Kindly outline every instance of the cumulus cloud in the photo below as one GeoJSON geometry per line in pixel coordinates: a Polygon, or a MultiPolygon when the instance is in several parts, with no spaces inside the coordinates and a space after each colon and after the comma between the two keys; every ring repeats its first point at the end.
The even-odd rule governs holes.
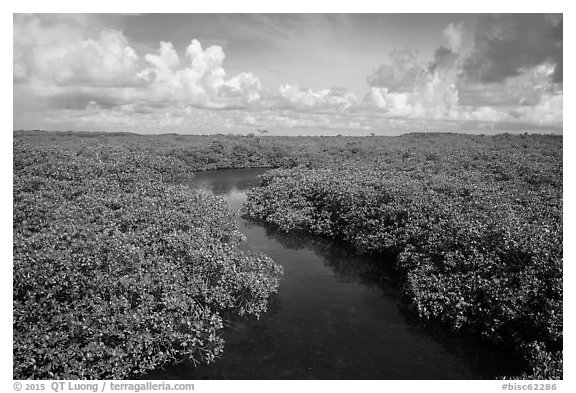
{"type": "Polygon", "coordinates": [[[431,72],[441,72],[450,70],[454,65],[460,54],[445,46],[441,46],[437,48],[434,54],[434,60],[430,64],[429,68],[431,72]]]}
{"type": "Polygon", "coordinates": [[[266,98],[266,105],[273,107],[277,107],[307,110],[347,109],[357,104],[358,101],[355,95],[344,88],[338,87],[328,89],[314,90],[286,84],[281,86],[275,91],[268,94],[266,98]]]}
{"type": "Polygon", "coordinates": [[[462,105],[485,106],[532,106],[538,104],[541,98],[544,94],[553,92],[557,90],[552,81],[555,67],[553,64],[546,63],[526,69],[520,74],[516,76],[507,78],[501,82],[497,83],[482,83],[459,80],[460,101],[462,105]]]}
{"type": "Polygon", "coordinates": [[[126,37],[121,32],[113,30],[104,30],[97,39],[88,39],[75,46],[67,48],[63,51],[47,51],[38,53],[38,59],[43,65],[43,75],[59,85],[84,85],[107,86],[128,86],[137,84],[136,72],[138,57],[133,49],[128,45],[126,37]]]}
{"type": "Polygon", "coordinates": [[[537,104],[531,107],[525,106],[517,107],[510,112],[512,116],[526,122],[545,125],[548,124],[562,124],[563,116],[563,94],[544,93],[540,98],[537,104]]]}
{"type": "Polygon", "coordinates": [[[241,73],[233,77],[221,85],[220,95],[229,99],[239,99],[241,103],[250,104],[260,102],[262,88],[261,83],[258,77],[251,73],[241,73]]]}
{"type": "Polygon", "coordinates": [[[451,23],[443,30],[443,36],[448,45],[449,49],[453,52],[459,52],[463,43],[464,27],[462,23],[451,23]]]}
{"type": "Polygon", "coordinates": [[[258,76],[246,71],[228,75],[224,66],[226,55],[220,45],[204,46],[196,39],[191,39],[184,50],[177,51],[172,42],[160,41],[157,48],[144,50],[121,31],[91,24],[78,15],[15,15],[13,59],[14,105],[30,115],[56,123],[58,119],[72,119],[85,127],[100,128],[98,124],[120,127],[133,127],[140,123],[171,130],[193,126],[208,129],[263,126],[272,129],[316,127],[327,130],[345,129],[364,130],[377,128],[379,124],[402,127],[433,122],[437,125],[495,123],[547,125],[562,125],[562,15],[509,15],[480,17],[474,32],[469,31],[473,24],[449,23],[442,32],[443,42],[439,42],[431,58],[421,59],[417,51],[410,49],[394,50],[387,63],[376,67],[366,79],[369,89],[363,98],[342,87],[311,89],[293,84],[264,88],[258,76]]]}
{"type": "Polygon", "coordinates": [[[41,22],[39,18],[33,15],[19,14],[14,14],[13,33],[13,68],[14,82],[27,82],[31,73],[36,72],[38,68],[42,66],[41,62],[36,60],[35,55],[39,47],[49,48],[54,46],[59,42],[66,45],[77,43],[73,39],[77,36],[77,30],[70,26],[64,24],[60,24],[53,26],[46,26],[41,22]]]}
{"type": "Polygon", "coordinates": [[[168,42],[160,41],[160,47],[157,54],[147,54],[145,57],[146,61],[147,61],[153,65],[159,70],[171,69],[176,66],[180,63],[180,59],[177,53],[173,47],[172,43],[168,42]]]}
{"type": "Polygon", "coordinates": [[[417,52],[412,50],[393,51],[390,55],[391,64],[380,65],[367,79],[370,89],[364,98],[364,105],[377,108],[391,117],[396,117],[437,119],[453,115],[458,104],[458,93],[455,87],[455,64],[460,55],[454,51],[462,45],[462,24],[450,24],[445,30],[446,43],[440,46],[436,51],[433,60],[428,62],[420,60],[417,52]]]}
{"type": "Polygon", "coordinates": [[[505,15],[481,17],[474,35],[473,47],[469,50],[464,49],[465,29],[464,24],[449,24],[443,31],[444,43],[437,48],[431,61],[426,66],[413,51],[396,51],[391,54],[391,64],[380,65],[367,79],[370,89],[364,100],[365,104],[376,108],[391,117],[403,117],[415,119],[443,119],[460,121],[517,122],[558,125],[562,124],[562,86],[556,82],[561,79],[562,35],[562,21],[542,15],[505,15]]]}
{"type": "Polygon", "coordinates": [[[426,73],[423,66],[418,59],[418,53],[413,50],[395,50],[390,54],[391,64],[385,64],[380,66],[367,77],[367,82],[370,87],[382,87],[391,92],[405,92],[410,91],[419,85],[426,76],[426,73]]]}
{"type": "Polygon", "coordinates": [[[420,60],[417,53],[413,51],[393,51],[390,56],[393,64],[380,66],[368,79],[370,90],[364,98],[364,104],[379,109],[392,117],[423,118],[442,118],[452,111],[458,100],[453,81],[453,76],[448,75],[447,71],[453,66],[454,62],[441,61],[437,60],[446,53],[453,53],[447,46],[441,46],[436,52],[435,61],[427,63],[420,60]]]}
{"type": "Polygon", "coordinates": [[[189,61],[184,68],[176,68],[180,63],[180,59],[171,43],[161,42],[160,47],[157,54],[149,54],[144,57],[150,66],[139,73],[140,77],[148,81],[149,85],[138,98],[143,100],[181,103],[210,108],[224,108],[230,106],[242,106],[259,100],[261,87],[259,79],[251,73],[242,73],[227,80],[223,65],[225,54],[220,46],[214,45],[204,49],[199,41],[194,39],[186,48],[185,56],[189,61]]]}
{"type": "MultiPolygon", "coordinates": [[[[474,47],[472,52],[466,59],[462,67],[463,78],[474,82],[489,83],[501,82],[508,78],[519,76],[527,69],[546,63],[550,63],[561,67],[562,61],[562,21],[555,23],[553,19],[543,14],[506,14],[480,16],[474,39],[474,47]]],[[[561,82],[561,71],[555,78],[557,82],[561,82]]]]}
{"type": "Polygon", "coordinates": [[[490,107],[507,115],[509,121],[521,121],[542,124],[562,124],[562,15],[526,14],[508,14],[481,16],[474,36],[473,47],[462,60],[456,84],[459,92],[460,104],[474,108],[490,107]],[[546,113],[546,108],[551,110],[546,113]]]}
{"type": "Polygon", "coordinates": [[[22,82],[34,77],[62,86],[87,85],[104,87],[115,86],[122,87],[138,84],[136,74],[138,57],[121,31],[106,29],[100,32],[96,38],[84,38],[78,35],[78,31],[70,27],[44,25],[36,16],[16,16],[14,27],[14,34],[16,38],[14,42],[14,80],[22,82]],[[71,37],[65,36],[67,32],[71,37]]]}
{"type": "Polygon", "coordinates": [[[180,55],[171,42],[161,41],[157,50],[139,56],[128,39],[122,31],[107,29],[96,31],[83,29],[84,24],[74,17],[53,19],[32,15],[16,15],[14,21],[14,61],[13,76],[15,83],[23,85],[18,88],[18,95],[29,94],[43,101],[42,107],[57,110],[88,110],[92,119],[98,113],[116,108],[132,108],[137,113],[156,113],[163,118],[163,125],[176,124],[178,118],[164,115],[170,110],[189,107],[213,109],[255,108],[282,109],[313,111],[318,110],[345,110],[357,104],[357,96],[342,88],[334,88],[314,90],[286,84],[279,87],[264,90],[258,77],[252,73],[244,72],[228,76],[224,68],[225,54],[221,46],[214,45],[205,48],[194,38],[180,55]]]}
{"type": "Polygon", "coordinates": [[[443,36],[446,43],[437,48],[434,54],[434,60],[429,64],[429,69],[432,73],[437,72],[441,73],[444,72],[448,72],[452,70],[460,56],[460,52],[464,38],[464,27],[462,23],[451,23],[443,30],[443,36]]]}
{"type": "MultiPolygon", "coordinates": [[[[162,41],[156,53],[150,53],[141,58],[132,47],[128,39],[121,30],[106,29],[96,32],[82,30],[82,25],[72,17],[68,19],[29,15],[14,15],[14,51],[13,78],[15,83],[32,85],[26,90],[46,99],[53,99],[61,103],[67,102],[57,97],[91,96],[95,102],[110,101],[111,95],[118,104],[139,101],[154,103],[181,104],[210,108],[223,108],[247,105],[259,101],[261,86],[259,79],[251,73],[243,73],[227,78],[223,65],[225,54],[220,46],[214,45],[204,49],[198,40],[191,40],[182,60],[171,43],[162,41]]],[[[77,107],[78,103],[69,102],[77,107]]]]}

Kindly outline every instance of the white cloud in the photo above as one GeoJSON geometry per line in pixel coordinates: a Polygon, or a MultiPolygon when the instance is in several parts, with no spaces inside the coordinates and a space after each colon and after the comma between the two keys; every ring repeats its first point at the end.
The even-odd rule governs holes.
{"type": "Polygon", "coordinates": [[[157,53],[146,54],[143,62],[120,30],[104,29],[93,38],[88,36],[89,32],[83,30],[75,20],[46,20],[37,16],[16,15],[14,19],[14,53],[13,78],[15,83],[25,83],[31,86],[27,91],[36,92],[38,96],[48,100],[66,95],[74,97],[91,95],[96,102],[102,100],[122,104],[139,101],[169,105],[182,104],[211,108],[221,108],[248,105],[259,101],[261,88],[260,80],[252,73],[242,73],[227,79],[223,64],[225,54],[220,46],[211,46],[204,50],[198,40],[192,40],[185,53],[186,63],[182,68],[180,57],[170,42],[161,42],[157,53]]]}
{"type": "Polygon", "coordinates": [[[458,80],[458,87],[463,105],[484,106],[525,106],[536,105],[540,100],[543,95],[556,89],[555,85],[552,81],[555,67],[554,64],[545,63],[537,66],[524,68],[519,75],[507,78],[500,82],[484,83],[458,80]]]}
{"type": "Polygon", "coordinates": [[[243,121],[244,124],[251,125],[255,125],[256,123],[256,118],[253,116],[247,115],[249,116],[245,116],[242,121],[243,121]]]}
{"type": "Polygon", "coordinates": [[[277,106],[305,110],[317,110],[336,109],[345,110],[352,107],[358,103],[356,96],[352,93],[342,88],[321,89],[317,91],[287,84],[279,87],[276,91],[271,93],[267,98],[266,105],[271,106],[277,106]]]}
{"type": "Polygon", "coordinates": [[[437,74],[422,66],[417,71],[419,76],[417,80],[413,80],[409,90],[406,85],[401,91],[395,90],[391,91],[386,87],[371,87],[370,91],[365,95],[364,102],[366,106],[378,108],[387,115],[391,117],[424,118],[438,118],[443,116],[457,103],[457,96],[454,95],[454,89],[452,85],[440,79],[437,74]]]}
{"type": "Polygon", "coordinates": [[[391,64],[385,64],[378,67],[372,74],[367,77],[367,82],[369,86],[376,87],[385,87],[391,92],[403,92],[410,91],[422,83],[422,78],[426,78],[426,67],[419,61],[417,52],[412,50],[396,50],[390,53],[391,64]]]}
{"type": "Polygon", "coordinates": [[[126,37],[121,32],[113,30],[105,30],[99,36],[97,40],[88,39],[76,46],[67,48],[60,56],[57,51],[49,51],[38,53],[38,60],[44,64],[44,76],[61,85],[126,86],[138,83],[135,77],[138,57],[133,49],[128,45],[126,37]]]}
{"type": "Polygon", "coordinates": [[[176,68],[181,62],[171,43],[161,42],[158,54],[149,54],[144,57],[150,65],[138,74],[150,83],[134,99],[153,102],[161,102],[171,104],[183,104],[209,108],[222,108],[248,105],[259,101],[261,86],[259,79],[251,73],[241,73],[227,80],[223,64],[225,54],[220,46],[214,45],[204,49],[198,40],[192,40],[186,49],[186,57],[188,61],[184,68],[176,68]]]}
{"type": "Polygon", "coordinates": [[[146,61],[147,61],[155,66],[159,69],[171,69],[176,66],[181,62],[177,53],[174,49],[172,43],[168,42],[161,41],[159,50],[157,55],[151,54],[147,54],[145,57],[146,61]]]}
{"type": "Polygon", "coordinates": [[[405,51],[396,51],[391,54],[391,64],[379,66],[368,78],[368,82],[371,87],[364,99],[364,104],[380,111],[390,118],[431,119],[470,122],[502,122],[562,126],[562,90],[554,81],[556,64],[548,62],[522,68],[516,74],[508,76],[496,82],[490,82],[462,78],[462,67],[467,64],[461,54],[464,34],[463,24],[449,24],[442,33],[448,46],[440,46],[435,52],[433,61],[427,65],[420,61],[415,52],[405,51]]]}
{"type": "Polygon", "coordinates": [[[524,121],[544,125],[548,124],[557,125],[562,125],[563,121],[563,96],[560,92],[555,94],[547,93],[541,96],[539,102],[533,106],[524,106],[516,108],[511,111],[512,116],[516,117],[524,121]]]}
{"type": "Polygon", "coordinates": [[[101,31],[96,38],[86,38],[78,28],[63,24],[47,25],[35,16],[22,16],[16,15],[14,22],[14,80],[24,82],[32,78],[40,79],[61,86],[97,86],[101,87],[134,85],[138,83],[136,75],[138,57],[121,31],[106,29],[101,31]]]}
{"type": "Polygon", "coordinates": [[[462,46],[464,35],[464,28],[462,23],[450,23],[443,32],[443,36],[452,52],[459,52],[462,46]]]}
{"type": "Polygon", "coordinates": [[[41,16],[15,15],[13,69],[15,114],[36,119],[43,117],[56,124],[73,120],[87,128],[149,126],[169,130],[197,128],[210,130],[258,125],[268,128],[315,128],[330,130],[361,130],[376,129],[384,125],[408,127],[434,122],[438,125],[459,122],[511,122],[561,126],[563,106],[561,86],[554,82],[557,65],[552,61],[514,69],[515,73],[495,82],[488,83],[480,78],[460,78],[464,62],[471,67],[463,49],[465,30],[462,24],[449,24],[443,31],[444,42],[436,51],[431,61],[421,61],[417,52],[410,50],[393,51],[389,64],[379,65],[367,79],[369,89],[363,100],[344,88],[327,88],[311,89],[292,84],[264,88],[258,76],[246,71],[228,76],[224,66],[226,56],[221,46],[213,45],[205,48],[194,38],[180,55],[171,42],[161,41],[157,50],[139,54],[133,49],[142,47],[130,41],[122,31],[91,26],[80,16],[41,16]],[[227,109],[215,112],[210,109],[227,109]]]}
{"type": "Polygon", "coordinates": [[[251,73],[241,73],[225,82],[221,87],[220,95],[226,97],[232,98],[234,97],[239,98],[241,102],[248,104],[256,103],[260,100],[262,87],[259,78],[251,73]]]}

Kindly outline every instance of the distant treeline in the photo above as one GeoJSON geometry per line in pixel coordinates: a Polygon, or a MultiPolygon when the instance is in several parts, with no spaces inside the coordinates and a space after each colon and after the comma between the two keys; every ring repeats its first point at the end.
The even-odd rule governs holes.
{"type": "Polygon", "coordinates": [[[444,154],[449,151],[511,147],[532,151],[543,146],[557,146],[562,144],[562,136],[554,135],[520,135],[504,134],[492,136],[455,134],[451,133],[412,133],[395,137],[385,136],[352,137],[342,136],[293,136],[215,135],[187,135],[171,134],[149,135],[125,132],[14,131],[14,144],[23,143],[34,146],[50,146],[58,149],[79,153],[87,147],[101,145],[120,146],[152,156],[161,155],[182,160],[192,171],[198,171],[231,168],[266,167],[273,168],[303,166],[310,168],[319,168],[346,165],[349,160],[357,160],[365,162],[404,159],[408,155],[444,154]]]}

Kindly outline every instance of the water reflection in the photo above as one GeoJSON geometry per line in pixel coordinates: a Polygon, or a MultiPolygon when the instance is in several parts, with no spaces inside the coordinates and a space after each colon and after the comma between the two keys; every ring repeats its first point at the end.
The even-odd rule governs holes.
{"type": "Polygon", "coordinates": [[[396,302],[399,313],[406,321],[408,329],[415,334],[425,336],[441,344],[447,352],[455,355],[474,367],[479,374],[474,378],[491,378],[504,375],[519,375],[525,367],[523,360],[512,355],[512,349],[502,348],[473,337],[462,334],[454,334],[448,331],[446,327],[433,323],[418,318],[414,310],[409,307],[409,302],[399,285],[401,280],[397,272],[393,268],[393,261],[391,256],[373,257],[364,257],[354,254],[351,249],[329,239],[311,235],[301,231],[284,232],[276,228],[264,226],[260,221],[246,219],[244,223],[245,227],[264,227],[266,235],[269,239],[279,243],[287,249],[296,250],[310,250],[320,257],[324,265],[330,268],[336,275],[335,279],[341,283],[359,283],[366,286],[378,288],[384,296],[396,302]]]}
{"type": "Polygon", "coordinates": [[[240,191],[245,191],[260,184],[259,183],[258,176],[265,173],[269,169],[265,168],[251,168],[247,169],[230,169],[214,171],[200,172],[196,173],[189,185],[193,188],[200,188],[210,191],[216,195],[225,195],[235,190],[240,191]]]}
{"type": "Polygon", "coordinates": [[[361,256],[354,254],[353,250],[326,238],[311,235],[301,231],[284,232],[251,219],[245,219],[244,225],[249,228],[254,227],[264,227],[268,238],[280,244],[286,249],[295,250],[310,250],[320,257],[325,266],[331,268],[336,275],[335,279],[342,283],[351,283],[356,282],[368,286],[377,286],[384,293],[390,293],[396,296],[400,293],[398,286],[398,278],[392,267],[393,261],[388,257],[383,256],[378,258],[361,256]]]}

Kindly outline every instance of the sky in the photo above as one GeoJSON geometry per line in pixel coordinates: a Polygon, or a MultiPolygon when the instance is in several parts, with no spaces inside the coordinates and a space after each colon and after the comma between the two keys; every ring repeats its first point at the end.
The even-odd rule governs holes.
{"type": "Polygon", "coordinates": [[[392,135],[416,131],[449,131],[486,133],[506,131],[529,131],[563,133],[563,17],[559,14],[87,14],[13,14],[13,129],[124,131],[144,133],[252,133],[286,135],[392,135]]]}

